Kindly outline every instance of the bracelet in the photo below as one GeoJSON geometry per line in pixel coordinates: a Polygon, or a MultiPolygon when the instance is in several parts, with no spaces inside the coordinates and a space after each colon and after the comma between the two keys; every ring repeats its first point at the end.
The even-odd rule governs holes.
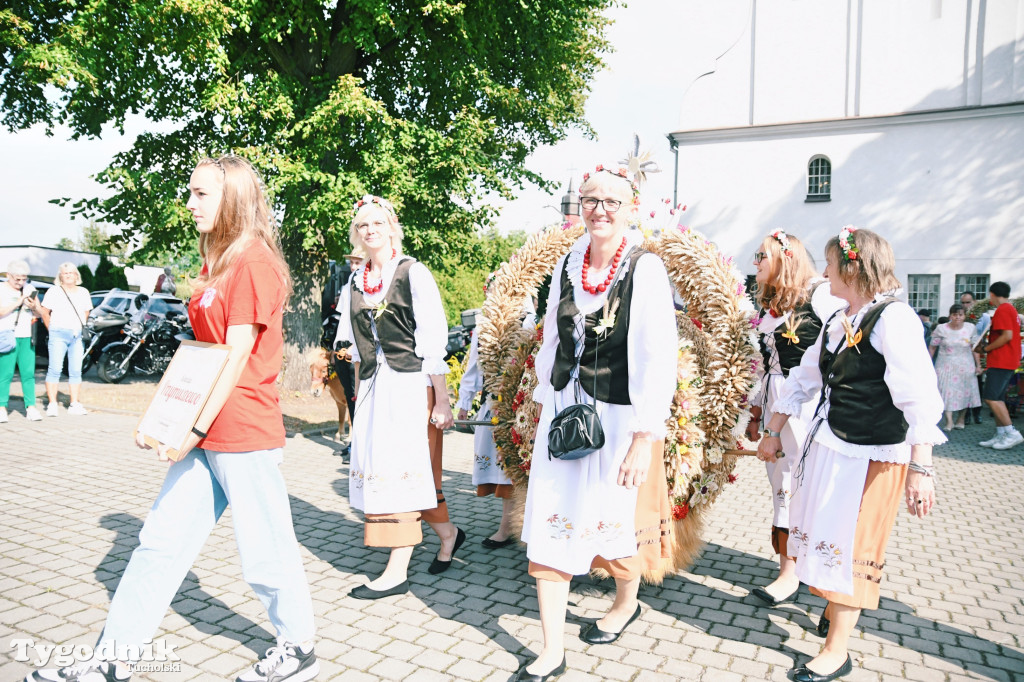
{"type": "Polygon", "coordinates": [[[192,427],[191,432],[196,435],[203,439],[207,438],[207,433],[205,433],[201,431],[197,428],[196,427],[192,427]]]}
{"type": "Polygon", "coordinates": [[[933,466],[925,466],[911,460],[908,464],[908,468],[912,471],[919,473],[927,477],[937,478],[933,466]]]}
{"type": "Polygon", "coordinates": [[[768,428],[764,428],[763,435],[767,437],[779,438],[781,436],[781,432],[772,430],[768,428]]]}

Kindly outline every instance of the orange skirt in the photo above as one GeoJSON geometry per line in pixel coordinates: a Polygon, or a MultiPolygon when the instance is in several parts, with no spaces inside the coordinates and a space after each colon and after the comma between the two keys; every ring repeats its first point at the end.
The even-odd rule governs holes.
{"type": "Polygon", "coordinates": [[[810,587],[811,592],[839,605],[863,609],[877,609],[880,597],[880,586],[886,550],[902,500],[908,465],[871,460],[868,466],[861,503],[854,535],[853,556],[853,595],[810,587]]]}

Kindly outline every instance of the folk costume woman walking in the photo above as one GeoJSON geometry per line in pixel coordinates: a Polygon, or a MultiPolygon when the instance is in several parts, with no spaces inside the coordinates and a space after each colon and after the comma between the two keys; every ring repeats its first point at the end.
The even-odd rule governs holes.
{"type": "Polygon", "coordinates": [[[344,288],[337,308],[342,312],[337,338],[349,341],[356,375],[356,404],[353,418],[349,486],[350,503],[365,514],[364,542],[368,546],[392,549],[385,573],[365,585],[355,587],[350,594],[358,599],[376,599],[408,591],[407,571],[414,547],[422,541],[421,518],[434,529],[442,544],[428,571],[433,574],[445,572],[467,535],[451,523],[441,487],[441,458],[443,431],[454,423],[444,378],[448,370],[444,360],[447,341],[447,325],[438,288],[426,266],[400,253],[401,226],[390,202],[369,194],[356,204],[350,232],[353,244],[364,249],[368,259],[353,273],[350,285],[344,288]]]}
{"type": "MultiPolygon", "coordinates": [[[[283,348],[282,319],[292,282],[258,175],[248,162],[235,156],[201,160],[191,176],[188,207],[199,231],[199,251],[205,261],[188,308],[196,340],[229,345],[229,358],[176,462],[171,463],[161,490],[140,532],[139,541],[115,591],[97,651],[110,653],[118,662],[95,659],[67,669],[35,671],[27,680],[34,682],[76,679],[82,682],[126,680],[130,672],[125,664],[151,641],[171,602],[215,524],[230,503],[243,576],[260,598],[277,633],[277,642],[260,661],[238,675],[235,682],[303,682],[316,676],[320,668],[312,646],[315,631],[311,598],[293,526],[290,503],[281,471],[285,431],[274,380],[281,370],[283,348]]],[[[161,445],[157,455],[166,462],[167,450],[161,445]]]]}
{"type": "MultiPolygon", "coordinates": [[[[820,394],[807,448],[794,472],[796,488],[790,511],[789,552],[796,557],[796,576],[829,602],[818,626],[818,634],[827,637],[821,653],[793,671],[796,682],[825,682],[844,676],[853,670],[847,643],[862,609],[876,609],[888,542],[904,492],[909,513],[923,519],[935,505],[931,447],[947,440],[936,425],[944,408],[915,310],[889,295],[900,287],[893,273],[895,260],[889,243],[873,232],[846,227],[826,244],[826,272],[834,295],[848,302],[848,308],[826,320],[824,333],[787,378],[767,428],[781,432],[791,415],[801,414],[801,405],[820,394]]],[[[759,442],[759,457],[771,461],[782,447],[779,437],[768,435],[759,442]]]]}
{"type": "Polygon", "coordinates": [[[536,579],[544,646],[537,659],[519,670],[517,680],[546,680],[565,671],[563,632],[571,577],[599,567],[615,578],[616,596],[609,613],[579,634],[587,644],[612,643],[640,614],[637,592],[643,571],[659,568],[669,554],[671,516],[663,462],[663,444],[676,380],[677,336],[671,285],[661,259],[641,249],[642,233],[627,227],[635,208],[636,186],[627,179],[625,169],[616,172],[600,167],[580,187],[582,212],[587,231],[556,265],[547,304],[544,340],[536,358],[538,385],[533,398],[541,406],[531,468],[522,539],[528,544],[529,572],[536,579]],[[549,455],[548,436],[553,419],[563,408],[580,402],[595,403],[605,437],[604,447],[580,459],[565,461],[549,455]]]}
{"type": "MultiPolygon", "coordinates": [[[[816,341],[824,322],[845,303],[831,295],[829,285],[818,277],[800,240],[780,229],[765,238],[754,258],[760,310],[757,331],[759,336],[763,361],[761,368],[762,379],[760,396],[754,400],[748,437],[756,441],[759,421],[767,423],[774,414],[773,409],[789,371],[799,364],[804,354],[816,341]]],[[[779,556],[780,569],[777,578],[765,587],[757,587],[751,593],[772,606],[791,600],[799,588],[794,558],[788,554],[789,503],[793,492],[792,469],[799,457],[814,410],[814,403],[806,403],[801,414],[788,420],[781,432],[765,432],[781,439],[784,456],[765,463],[773,499],[772,548],[779,556]]]]}

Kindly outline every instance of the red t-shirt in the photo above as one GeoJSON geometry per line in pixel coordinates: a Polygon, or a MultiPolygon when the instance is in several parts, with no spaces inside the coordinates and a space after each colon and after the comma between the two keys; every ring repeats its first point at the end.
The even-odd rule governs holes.
{"type": "Polygon", "coordinates": [[[283,447],[285,443],[285,431],[275,382],[281,369],[283,348],[282,318],[286,292],[284,282],[268,248],[263,243],[255,242],[239,256],[226,277],[214,288],[202,288],[194,292],[189,304],[189,315],[196,339],[200,341],[225,344],[227,326],[253,324],[259,327],[254,347],[238,382],[221,411],[208,429],[206,438],[200,442],[200,447],[219,452],[242,452],[283,447]]]}
{"type": "Polygon", "coordinates": [[[994,332],[1005,330],[1012,330],[1012,338],[1010,342],[990,351],[987,356],[987,368],[998,368],[1015,370],[1021,365],[1021,345],[1020,326],[1016,309],[1011,303],[1002,303],[996,310],[992,318],[991,329],[989,337],[991,343],[999,335],[994,332]]]}

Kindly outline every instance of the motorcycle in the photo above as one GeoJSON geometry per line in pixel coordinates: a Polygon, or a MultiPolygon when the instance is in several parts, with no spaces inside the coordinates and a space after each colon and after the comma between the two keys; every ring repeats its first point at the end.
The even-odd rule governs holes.
{"type": "Polygon", "coordinates": [[[135,318],[126,329],[124,341],[112,343],[104,347],[97,366],[97,373],[102,380],[111,383],[119,383],[131,372],[146,375],[158,375],[164,372],[181,342],[181,338],[187,338],[190,331],[187,318],[176,311],[167,312],[165,317],[152,317],[148,320],[135,318]]]}
{"type": "Polygon", "coordinates": [[[128,323],[130,318],[125,314],[100,309],[102,310],[97,314],[91,315],[86,322],[86,326],[91,337],[84,350],[81,372],[85,374],[100,358],[105,347],[120,339],[122,328],[128,323]]]}

